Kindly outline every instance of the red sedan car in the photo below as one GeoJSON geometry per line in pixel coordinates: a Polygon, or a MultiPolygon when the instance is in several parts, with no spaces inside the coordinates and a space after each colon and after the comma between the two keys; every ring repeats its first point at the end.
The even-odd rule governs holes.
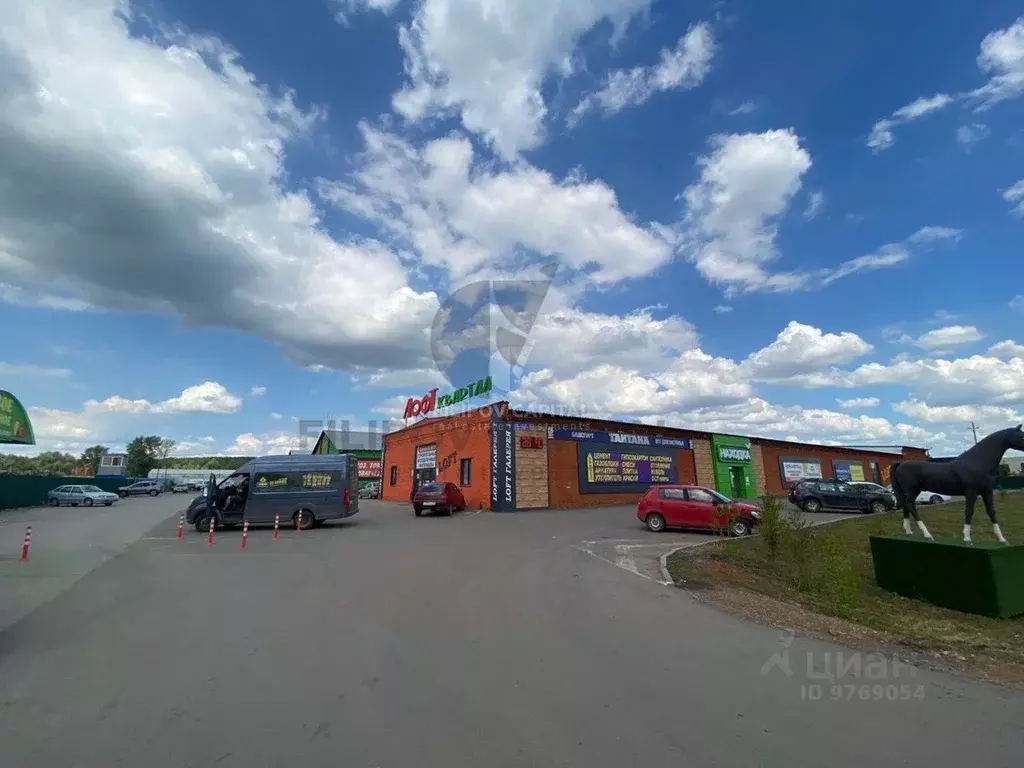
{"type": "Polygon", "coordinates": [[[461,490],[454,483],[446,482],[435,482],[422,485],[413,493],[412,500],[414,513],[417,517],[422,515],[424,511],[430,511],[439,512],[446,515],[451,515],[453,511],[461,511],[465,509],[466,503],[461,490]]]}
{"type": "Polygon", "coordinates": [[[653,532],[660,532],[670,528],[714,530],[723,526],[731,536],[744,536],[750,534],[760,520],[760,510],[756,505],[744,502],[736,502],[708,488],[689,485],[661,485],[652,487],[638,500],[637,517],[653,532]]]}

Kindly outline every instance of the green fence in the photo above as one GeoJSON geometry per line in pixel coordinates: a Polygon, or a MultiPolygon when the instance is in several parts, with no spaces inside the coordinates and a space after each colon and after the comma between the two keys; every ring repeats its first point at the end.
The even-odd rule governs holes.
{"type": "Polygon", "coordinates": [[[996,484],[996,488],[1000,489],[1009,490],[1024,489],[1024,476],[1001,476],[997,478],[996,484]]]}
{"type": "Polygon", "coordinates": [[[70,484],[81,484],[94,485],[106,491],[115,492],[117,488],[130,484],[135,480],[123,477],[95,478],[17,475],[0,475],[0,509],[6,509],[46,504],[47,493],[58,486],[70,484]]]}

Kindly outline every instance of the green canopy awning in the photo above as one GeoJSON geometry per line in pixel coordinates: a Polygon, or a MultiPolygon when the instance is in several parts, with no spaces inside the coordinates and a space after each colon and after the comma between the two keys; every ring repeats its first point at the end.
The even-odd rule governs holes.
{"type": "Polygon", "coordinates": [[[0,390],[0,444],[36,445],[33,429],[26,410],[17,398],[7,391],[0,390]]]}

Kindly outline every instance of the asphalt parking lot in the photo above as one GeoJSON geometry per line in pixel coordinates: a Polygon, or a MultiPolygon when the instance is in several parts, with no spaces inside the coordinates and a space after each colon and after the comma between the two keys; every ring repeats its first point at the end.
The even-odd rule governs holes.
{"type": "MultiPolygon", "coordinates": [[[[4,587],[19,579],[36,604],[0,632],[0,740],[6,765],[145,766],[149,767],[291,765],[369,768],[513,766],[815,766],[906,765],[1019,764],[1024,701],[1020,694],[905,665],[888,687],[906,686],[913,698],[879,698],[860,680],[869,697],[806,699],[807,686],[822,683],[813,671],[844,649],[798,637],[781,644],[777,632],[735,619],[585,551],[582,543],[649,539],[630,507],[415,518],[407,506],[367,501],[351,520],[304,532],[253,529],[243,552],[240,531],[217,532],[213,547],[194,529],[176,540],[178,498],[161,496],[98,510],[46,510],[2,515],[0,545],[9,556],[27,519],[40,527],[28,564],[7,556],[1,565],[4,587]]],[[[708,538],[690,534],[665,534],[666,544],[708,538]]]]}

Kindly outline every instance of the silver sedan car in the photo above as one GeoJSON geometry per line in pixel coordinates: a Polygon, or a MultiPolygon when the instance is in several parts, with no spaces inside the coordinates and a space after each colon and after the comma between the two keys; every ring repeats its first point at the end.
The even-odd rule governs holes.
{"type": "Polygon", "coordinates": [[[94,485],[64,485],[49,491],[47,501],[50,506],[58,506],[62,504],[68,504],[72,506],[92,506],[102,504],[108,507],[118,500],[118,495],[105,491],[94,485]]]}

